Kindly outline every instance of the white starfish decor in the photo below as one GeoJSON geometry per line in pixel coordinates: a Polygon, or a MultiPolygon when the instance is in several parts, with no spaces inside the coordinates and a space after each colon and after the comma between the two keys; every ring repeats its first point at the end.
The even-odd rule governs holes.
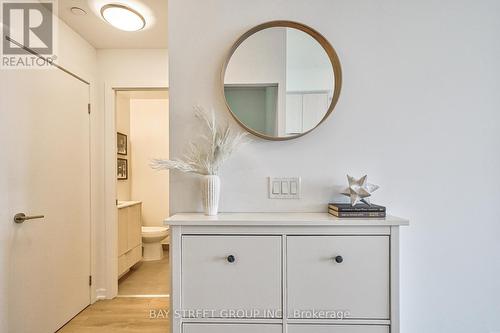
{"type": "Polygon", "coordinates": [[[349,183],[349,187],[345,189],[342,193],[344,195],[350,197],[351,201],[351,205],[354,206],[359,202],[363,202],[371,206],[370,200],[369,198],[373,192],[377,190],[379,186],[367,182],[367,175],[364,176],[356,180],[354,177],[347,175],[347,178],[349,183]]]}

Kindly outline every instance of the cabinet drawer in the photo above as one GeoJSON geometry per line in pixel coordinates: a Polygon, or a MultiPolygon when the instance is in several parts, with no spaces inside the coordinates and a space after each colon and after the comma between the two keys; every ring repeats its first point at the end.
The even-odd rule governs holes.
{"type": "Polygon", "coordinates": [[[127,240],[128,248],[131,249],[137,246],[142,244],[142,235],[141,231],[142,221],[141,210],[142,206],[141,204],[137,204],[127,208],[128,212],[128,227],[127,240]]]}
{"type": "Polygon", "coordinates": [[[128,251],[128,212],[126,208],[122,209],[118,209],[118,256],[122,255],[128,251]]]}
{"type": "Polygon", "coordinates": [[[184,315],[191,317],[201,315],[192,311],[206,310],[210,313],[202,315],[215,318],[228,316],[227,311],[242,311],[248,314],[235,314],[239,317],[281,317],[281,282],[281,237],[277,236],[182,236],[182,276],[181,280],[182,290],[182,306],[184,315]]]}
{"type": "Polygon", "coordinates": [[[389,326],[381,326],[359,325],[296,325],[289,325],[288,328],[288,333],[389,333],[389,326]]]}
{"type": "Polygon", "coordinates": [[[389,236],[289,236],[287,240],[287,269],[289,317],[300,318],[304,316],[303,311],[317,310],[330,311],[349,311],[348,318],[359,319],[389,319],[389,236]],[[335,262],[338,256],[342,257],[342,263],[335,262]]]}
{"type": "Polygon", "coordinates": [[[282,325],[260,324],[184,324],[182,332],[185,333],[282,333],[282,325]]]}
{"type": "Polygon", "coordinates": [[[120,276],[127,271],[129,267],[127,264],[127,258],[126,254],[124,254],[118,257],[118,276],[120,276]]]}
{"type": "Polygon", "coordinates": [[[127,254],[127,263],[128,267],[130,267],[141,261],[142,257],[142,246],[140,245],[130,250],[127,254]]]}

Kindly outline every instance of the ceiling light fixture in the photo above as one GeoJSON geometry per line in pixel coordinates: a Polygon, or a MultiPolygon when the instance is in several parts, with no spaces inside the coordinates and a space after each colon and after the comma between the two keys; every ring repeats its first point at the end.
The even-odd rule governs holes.
{"type": "Polygon", "coordinates": [[[109,4],[102,7],[100,12],[104,20],[113,26],[121,30],[128,31],[137,31],[142,29],[146,26],[146,21],[142,15],[136,11],[126,6],[117,4],[109,4]]]}
{"type": "Polygon", "coordinates": [[[75,7],[71,7],[70,10],[74,15],[81,16],[85,15],[88,13],[85,10],[79,7],[73,6],[75,7]]]}

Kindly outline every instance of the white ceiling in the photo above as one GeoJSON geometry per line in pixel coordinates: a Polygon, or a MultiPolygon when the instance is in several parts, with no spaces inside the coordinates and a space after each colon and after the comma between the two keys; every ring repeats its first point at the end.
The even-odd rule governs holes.
{"type": "Polygon", "coordinates": [[[58,14],[61,19],[97,49],[120,48],[167,48],[167,0],[121,0],[117,1],[109,0],[59,0],[58,14]],[[107,23],[100,17],[100,8],[109,3],[126,5],[142,14],[146,20],[146,26],[143,30],[135,32],[127,32],[118,30],[107,23]],[[83,16],[74,15],[70,9],[74,6],[79,7],[85,10],[87,14],[83,16]]]}

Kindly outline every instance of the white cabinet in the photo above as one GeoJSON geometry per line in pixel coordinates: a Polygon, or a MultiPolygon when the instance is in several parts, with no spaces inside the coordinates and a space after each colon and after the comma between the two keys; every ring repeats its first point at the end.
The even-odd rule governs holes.
{"type": "Polygon", "coordinates": [[[288,92],[286,96],[285,132],[288,134],[296,134],[305,132],[315,127],[324,117],[328,109],[330,101],[328,96],[328,92],[288,92]]]}
{"type": "Polygon", "coordinates": [[[184,333],[282,333],[282,325],[255,324],[185,324],[182,331],[184,333]]]}
{"type": "Polygon", "coordinates": [[[399,333],[399,226],[409,224],[406,220],[389,216],[384,219],[341,219],[322,213],[232,213],[209,217],[199,214],[177,214],[167,220],[171,234],[171,333],[251,333],[255,332],[324,333],[399,333]]]}
{"type": "Polygon", "coordinates": [[[128,270],[142,259],[142,222],[141,213],[142,204],[139,202],[130,202],[118,206],[118,277],[120,277],[128,271],[128,270]]]}
{"type": "Polygon", "coordinates": [[[303,95],[303,131],[307,131],[313,129],[323,118],[328,110],[329,104],[328,93],[308,93],[303,95]]]}
{"type": "Polygon", "coordinates": [[[288,329],[288,333],[389,333],[390,331],[389,326],[375,325],[289,325],[288,329]]]}
{"type": "Polygon", "coordinates": [[[122,209],[118,209],[118,255],[119,257],[123,255],[129,250],[128,245],[128,209],[126,208],[120,208],[122,209]]]}
{"type": "Polygon", "coordinates": [[[301,310],[316,309],[327,311],[347,311],[352,319],[389,319],[389,236],[350,236],[289,236],[287,242],[288,311],[290,318],[301,316],[301,310]]]}
{"type": "Polygon", "coordinates": [[[198,309],[206,309],[212,311],[210,317],[218,318],[229,314],[229,311],[241,311],[240,317],[246,317],[250,316],[261,317],[265,315],[265,310],[271,310],[275,315],[281,315],[281,302],[282,298],[281,287],[282,278],[281,273],[281,236],[208,236],[186,236],[182,236],[182,299],[183,309],[188,311],[184,315],[194,316],[203,315],[194,311],[198,309]],[[255,310],[261,310],[259,314],[255,310]]]}
{"type": "Polygon", "coordinates": [[[301,94],[286,94],[286,104],[285,127],[286,133],[289,134],[302,133],[302,121],[303,103],[303,99],[301,94]]]}

